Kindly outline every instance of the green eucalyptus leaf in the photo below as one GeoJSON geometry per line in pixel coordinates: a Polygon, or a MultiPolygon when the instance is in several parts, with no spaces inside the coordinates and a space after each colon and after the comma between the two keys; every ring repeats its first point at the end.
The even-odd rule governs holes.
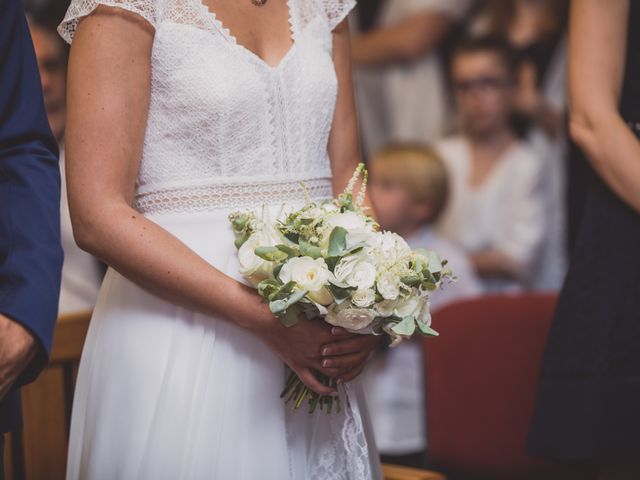
{"type": "Polygon", "coordinates": [[[391,329],[396,333],[400,335],[407,336],[411,336],[415,331],[415,320],[413,316],[404,317],[404,318],[391,329]]]}
{"type": "Polygon", "coordinates": [[[289,307],[284,314],[279,317],[282,324],[286,327],[290,327],[294,325],[298,322],[298,317],[300,313],[300,308],[296,305],[292,305],[294,306],[289,307]]]}
{"type": "Polygon", "coordinates": [[[265,279],[260,282],[257,287],[258,292],[261,297],[270,300],[272,300],[275,296],[281,289],[281,283],[274,279],[265,279]]]}
{"type": "Polygon", "coordinates": [[[299,243],[300,247],[300,256],[308,256],[314,259],[320,258],[322,255],[320,247],[313,245],[305,240],[301,238],[299,243]]]}
{"type": "Polygon", "coordinates": [[[299,234],[294,232],[287,232],[283,234],[286,238],[292,242],[297,244],[299,240],[299,234]]]}
{"type": "Polygon", "coordinates": [[[274,300],[269,303],[270,311],[276,315],[284,314],[287,309],[301,300],[308,292],[305,290],[299,290],[294,292],[290,295],[284,299],[274,300]]]}
{"type": "Polygon", "coordinates": [[[277,247],[273,246],[263,246],[257,247],[254,251],[255,255],[265,260],[273,262],[281,262],[287,259],[288,255],[277,247]]]}
{"type": "Polygon", "coordinates": [[[250,236],[249,232],[245,231],[241,234],[241,235],[236,238],[234,242],[235,247],[238,249],[247,241],[250,236]]]}
{"type": "Polygon", "coordinates": [[[421,280],[422,280],[420,275],[416,274],[410,274],[400,278],[400,281],[409,286],[416,286],[420,284],[421,280]]]}
{"type": "Polygon", "coordinates": [[[288,258],[294,257],[299,255],[300,251],[298,247],[294,245],[279,244],[275,246],[279,250],[287,254],[288,258]]]}
{"type": "Polygon", "coordinates": [[[346,248],[346,240],[347,230],[342,227],[337,226],[331,232],[329,239],[329,244],[328,253],[329,257],[333,257],[342,256],[346,248]]]}
{"type": "Polygon", "coordinates": [[[282,286],[280,290],[281,295],[283,296],[280,298],[284,298],[293,292],[295,288],[296,284],[295,282],[291,281],[282,286]]]}
{"type": "Polygon", "coordinates": [[[435,291],[437,288],[437,284],[429,281],[423,281],[421,285],[423,289],[430,291],[435,291]]]}
{"type": "Polygon", "coordinates": [[[339,304],[346,299],[350,298],[350,293],[349,289],[340,287],[332,284],[329,284],[328,288],[333,296],[337,304],[339,304]]]}
{"type": "Polygon", "coordinates": [[[431,336],[434,337],[439,336],[439,333],[433,329],[431,327],[424,324],[418,323],[419,328],[422,333],[427,336],[431,336]]]}

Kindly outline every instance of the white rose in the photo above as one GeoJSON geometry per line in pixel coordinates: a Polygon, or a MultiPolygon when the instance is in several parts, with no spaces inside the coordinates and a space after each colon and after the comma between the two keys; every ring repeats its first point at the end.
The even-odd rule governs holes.
{"type": "Polygon", "coordinates": [[[261,281],[272,276],[274,267],[274,263],[263,259],[255,254],[256,247],[273,246],[279,243],[280,239],[276,232],[265,229],[253,233],[238,250],[239,270],[241,274],[251,282],[255,286],[261,281]]]}
{"type": "Polygon", "coordinates": [[[341,327],[353,332],[361,331],[371,325],[371,324],[376,318],[375,310],[362,308],[354,308],[345,303],[339,306],[335,305],[335,304],[328,308],[328,312],[325,318],[326,322],[332,325],[341,327]]]}
{"type": "Polygon", "coordinates": [[[314,259],[305,255],[304,257],[294,257],[290,259],[284,264],[279,273],[279,279],[285,284],[291,281],[295,282],[300,289],[308,291],[310,298],[318,298],[317,303],[326,304],[331,302],[329,291],[323,292],[325,288],[332,276],[323,258],[314,259]]]}
{"type": "Polygon", "coordinates": [[[373,289],[369,288],[367,289],[358,289],[352,293],[351,298],[352,303],[357,307],[364,308],[371,306],[375,300],[375,293],[373,289]]]}
{"type": "Polygon", "coordinates": [[[380,275],[376,283],[377,285],[377,289],[384,299],[389,300],[394,300],[398,298],[400,285],[400,280],[398,276],[388,271],[386,271],[380,275]]]}
{"type": "Polygon", "coordinates": [[[363,257],[356,255],[349,255],[341,259],[335,267],[334,272],[336,279],[340,282],[359,289],[369,289],[375,285],[376,271],[375,266],[369,262],[363,257]]]}

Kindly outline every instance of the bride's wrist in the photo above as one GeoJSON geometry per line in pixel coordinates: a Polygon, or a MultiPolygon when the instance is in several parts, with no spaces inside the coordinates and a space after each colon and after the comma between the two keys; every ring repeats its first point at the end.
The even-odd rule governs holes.
{"type": "Polygon", "coordinates": [[[257,293],[244,285],[240,284],[238,286],[237,300],[232,302],[234,308],[230,313],[231,320],[242,328],[258,335],[265,334],[272,330],[274,327],[278,325],[279,321],[272,313],[267,304],[264,303],[257,293]]]}

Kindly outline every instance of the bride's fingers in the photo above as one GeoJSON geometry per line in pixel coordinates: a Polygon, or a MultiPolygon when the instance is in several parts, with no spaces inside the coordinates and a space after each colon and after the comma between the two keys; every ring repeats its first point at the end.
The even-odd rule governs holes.
{"type": "Polygon", "coordinates": [[[370,351],[379,340],[379,338],[367,335],[356,335],[356,338],[350,338],[333,342],[323,345],[321,352],[323,357],[346,355],[360,352],[364,350],[370,351]]]}
{"type": "Polygon", "coordinates": [[[344,355],[325,358],[322,360],[321,364],[323,368],[330,368],[349,369],[358,366],[363,363],[367,356],[367,352],[359,352],[357,353],[344,355]]]}
{"type": "Polygon", "coordinates": [[[305,385],[317,393],[323,395],[328,395],[336,393],[336,389],[327,386],[321,383],[315,376],[307,367],[302,369],[295,369],[298,376],[303,382],[305,385]]]}

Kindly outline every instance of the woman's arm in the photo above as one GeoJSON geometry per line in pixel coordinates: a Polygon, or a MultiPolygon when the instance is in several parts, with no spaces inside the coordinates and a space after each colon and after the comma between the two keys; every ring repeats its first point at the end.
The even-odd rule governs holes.
{"type": "Polygon", "coordinates": [[[625,67],[627,26],[629,11],[629,0],[614,0],[606,2],[599,0],[577,0],[572,2],[570,22],[569,53],[570,121],[570,129],[572,137],[585,153],[598,173],[614,192],[635,210],[640,213],[640,143],[619,114],[618,108],[625,67]]]}
{"type": "Polygon", "coordinates": [[[438,47],[440,43],[454,24],[454,20],[448,15],[434,11],[426,11],[420,13],[416,13],[401,21],[388,27],[379,28],[369,33],[358,36],[353,39],[353,60],[357,65],[372,66],[379,66],[387,64],[415,61],[425,56],[438,47]]]}
{"type": "Polygon", "coordinates": [[[95,13],[83,19],[76,30],[70,56],[68,92],[68,117],[66,147],[67,183],[74,234],[79,245],[84,249],[101,258],[135,283],[169,301],[232,321],[261,338],[312,388],[322,394],[333,391],[318,382],[312,374],[313,369],[336,377],[349,368],[327,369],[322,366],[321,346],[336,339],[329,328],[321,322],[300,321],[294,327],[284,328],[254,291],[217,270],[167,231],[138,213],[131,207],[143,144],[150,98],[151,50],[154,32],[152,27],[138,16],[117,8],[99,7],[95,13]]]}

